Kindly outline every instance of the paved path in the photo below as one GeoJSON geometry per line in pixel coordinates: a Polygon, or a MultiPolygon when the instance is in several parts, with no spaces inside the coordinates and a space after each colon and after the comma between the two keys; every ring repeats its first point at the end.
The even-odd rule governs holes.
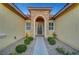
{"type": "Polygon", "coordinates": [[[33,55],[48,55],[48,52],[45,44],[44,39],[43,37],[36,37],[36,42],[34,48],[33,55]]]}

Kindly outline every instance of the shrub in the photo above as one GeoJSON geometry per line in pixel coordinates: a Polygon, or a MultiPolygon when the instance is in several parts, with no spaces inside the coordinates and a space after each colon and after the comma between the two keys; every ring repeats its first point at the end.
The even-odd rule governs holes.
{"type": "Polygon", "coordinates": [[[56,39],[55,41],[54,37],[48,37],[48,41],[50,45],[52,45],[56,44],[56,39]]]}
{"type": "Polygon", "coordinates": [[[17,53],[22,53],[26,51],[27,47],[26,45],[22,44],[18,45],[17,45],[15,49],[17,53]]]}
{"type": "Polygon", "coordinates": [[[56,44],[56,41],[54,40],[50,41],[49,43],[52,45],[56,44]]]}
{"type": "Polygon", "coordinates": [[[48,41],[51,41],[52,37],[48,37],[48,41]]]}
{"type": "Polygon", "coordinates": [[[68,54],[66,54],[67,52],[63,55],[76,55],[78,53],[74,52],[68,52],[68,54]]]}
{"type": "Polygon", "coordinates": [[[25,39],[24,42],[24,44],[29,45],[31,41],[29,39],[25,39]]]}
{"type": "Polygon", "coordinates": [[[56,49],[59,53],[64,54],[65,52],[63,48],[56,48],[56,49]]]}
{"type": "Polygon", "coordinates": [[[33,37],[28,37],[28,38],[31,42],[33,39],[33,37]]]}
{"type": "Polygon", "coordinates": [[[24,44],[29,45],[33,39],[33,37],[28,37],[24,40],[24,44]]]}
{"type": "Polygon", "coordinates": [[[76,55],[76,52],[72,52],[73,55],[76,55]]]}
{"type": "Polygon", "coordinates": [[[60,53],[64,55],[76,55],[76,52],[71,52],[67,51],[67,52],[63,49],[65,48],[56,48],[56,50],[60,53]]]}

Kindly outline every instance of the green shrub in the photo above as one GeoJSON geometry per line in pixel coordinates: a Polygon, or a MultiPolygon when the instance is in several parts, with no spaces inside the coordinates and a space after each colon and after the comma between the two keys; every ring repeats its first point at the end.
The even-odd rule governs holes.
{"type": "Polygon", "coordinates": [[[32,42],[28,39],[25,39],[24,42],[24,44],[28,45],[32,42]]]}
{"type": "Polygon", "coordinates": [[[74,54],[68,51],[63,54],[65,55],[72,55],[74,54]]]}
{"type": "Polygon", "coordinates": [[[53,40],[49,41],[49,44],[52,45],[56,44],[56,41],[52,39],[53,40]]]}
{"type": "Polygon", "coordinates": [[[28,38],[31,42],[33,39],[33,37],[28,37],[28,38]]]}
{"type": "Polygon", "coordinates": [[[51,41],[52,37],[48,37],[48,41],[51,41]]]}
{"type": "Polygon", "coordinates": [[[18,45],[17,45],[15,49],[17,53],[22,53],[26,51],[27,47],[26,45],[22,44],[18,45]]]}
{"type": "Polygon", "coordinates": [[[76,55],[76,52],[72,52],[73,55],[76,55]]]}
{"type": "Polygon", "coordinates": [[[33,37],[28,37],[24,40],[24,44],[29,45],[33,39],[33,37]]]}
{"type": "Polygon", "coordinates": [[[52,45],[56,44],[56,39],[55,41],[54,37],[48,37],[48,41],[50,45],[52,45]]]}
{"type": "Polygon", "coordinates": [[[65,52],[63,48],[56,48],[56,49],[59,53],[64,54],[65,52]]]}
{"type": "Polygon", "coordinates": [[[76,55],[75,51],[74,53],[72,52],[68,52],[68,51],[63,54],[65,55],[76,55]]]}
{"type": "Polygon", "coordinates": [[[56,48],[56,50],[60,53],[64,55],[76,55],[76,52],[71,52],[67,51],[67,52],[63,49],[65,48],[56,48]]]}

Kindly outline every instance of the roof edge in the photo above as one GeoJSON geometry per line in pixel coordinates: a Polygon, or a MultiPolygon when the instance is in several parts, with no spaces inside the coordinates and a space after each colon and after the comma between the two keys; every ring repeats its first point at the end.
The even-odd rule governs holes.
{"type": "Polygon", "coordinates": [[[21,17],[25,20],[27,17],[25,17],[25,16],[14,4],[10,3],[2,3],[3,5],[15,13],[21,17]]]}
{"type": "Polygon", "coordinates": [[[61,9],[57,14],[53,16],[54,19],[58,17],[59,15],[65,11],[66,11],[66,8],[67,10],[70,6],[74,4],[75,3],[70,3],[63,8],[65,9],[61,9]]]}

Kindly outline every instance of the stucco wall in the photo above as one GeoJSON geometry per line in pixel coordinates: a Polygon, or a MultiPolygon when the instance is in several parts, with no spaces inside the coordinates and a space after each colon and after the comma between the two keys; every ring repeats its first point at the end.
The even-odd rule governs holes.
{"type": "Polygon", "coordinates": [[[4,48],[12,43],[13,43],[18,40],[25,36],[25,32],[24,34],[25,30],[25,25],[24,27],[25,23],[25,20],[10,10],[4,6],[5,5],[0,4],[0,33],[5,33],[6,35],[6,37],[2,37],[2,39],[0,36],[0,50],[4,48]],[[13,38],[16,36],[16,39],[13,38]]]}
{"type": "Polygon", "coordinates": [[[72,6],[73,8],[63,14],[61,14],[63,15],[59,17],[55,20],[56,22],[56,32],[58,36],[59,39],[72,47],[79,50],[79,4],[75,4],[75,7],[74,5],[72,6]]]}

